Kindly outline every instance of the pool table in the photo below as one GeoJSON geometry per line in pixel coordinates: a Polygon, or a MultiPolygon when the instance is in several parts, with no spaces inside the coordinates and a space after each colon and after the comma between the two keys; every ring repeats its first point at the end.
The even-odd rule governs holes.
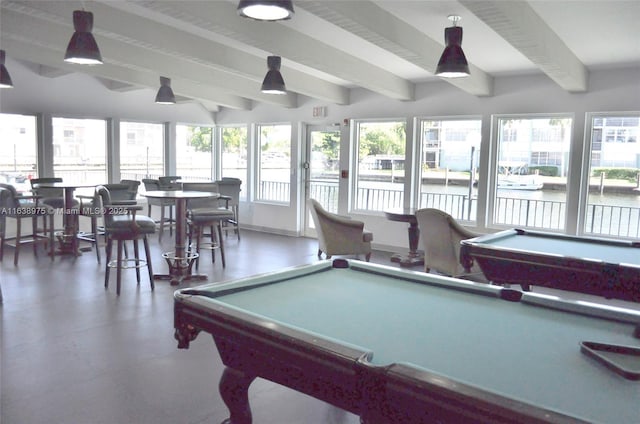
{"type": "Polygon", "coordinates": [[[640,242],[591,238],[517,229],[511,229],[462,241],[461,252],[461,261],[465,268],[469,267],[472,261],[476,261],[487,278],[495,284],[519,284],[526,290],[532,285],[536,285],[631,301],[640,302],[640,242]]]}
{"type": "MultiPolygon", "coordinates": [[[[220,284],[211,284],[174,292],[174,326],[179,348],[187,348],[200,331],[212,335],[225,367],[219,386],[220,394],[230,411],[230,424],[252,423],[247,390],[256,377],[264,378],[312,396],[359,415],[364,423],[578,423],[637,423],[639,416],[640,383],[581,352],[580,342],[602,343],[637,350],[640,346],[640,311],[582,304],[533,293],[352,260],[339,259],[300,266],[220,284]]],[[[630,356],[628,366],[639,368],[638,357],[630,356]]]]}

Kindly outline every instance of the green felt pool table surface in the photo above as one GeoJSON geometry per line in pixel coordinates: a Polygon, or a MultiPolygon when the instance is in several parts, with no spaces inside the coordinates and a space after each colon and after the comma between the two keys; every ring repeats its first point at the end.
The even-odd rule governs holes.
{"type": "Polygon", "coordinates": [[[201,304],[221,305],[310,335],[370,352],[367,361],[376,366],[405,363],[487,391],[591,422],[636,423],[640,422],[640,382],[625,379],[581,353],[579,345],[583,340],[640,347],[640,340],[634,336],[635,325],[640,321],[639,314],[624,322],[586,315],[587,307],[578,314],[555,308],[564,304],[533,294],[526,294],[520,302],[507,301],[497,296],[499,288],[431,276],[421,273],[394,270],[350,261],[350,268],[334,268],[324,263],[289,270],[224,286],[239,289],[220,292],[221,286],[204,286],[200,291],[212,290],[216,297],[203,299],[201,304]]]}
{"type": "Polygon", "coordinates": [[[633,247],[632,242],[617,242],[605,243],[598,239],[567,237],[559,235],[554,236],[548,233],[507,231],[479,239],[477,243],[503,249],[515,249],[533,253],[555,255],[586,260],[602,261],[613,264],[630,264],[640,266],[640,247],[633,247]]]}

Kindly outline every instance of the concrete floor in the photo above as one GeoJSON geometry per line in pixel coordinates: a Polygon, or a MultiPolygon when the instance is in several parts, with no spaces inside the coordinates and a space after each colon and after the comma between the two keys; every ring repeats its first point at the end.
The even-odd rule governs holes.
{"type": "MultiPolygon", "coordinates": [[[[44,252],[35,259],[30,246],[22,246],[18,267],[13,266],[13,248],[7,248],[0,269],[0,277],[4,298],[0,311],[2,323],[1,392],[1,424],[164,424],[221,423],[227,416],[227,410],[219,396],[217,386],[223,368],[212,339],[203,332],[187,350],[179,350],[173,336],[173,294],[176,288],[165,281],[157,281],[153,293],[144,271],[140,286],[136,286],[135,271],[127,270],[124,275],[122,293],[118,298],[115,293],[115,272],[107,291],[103,288],[104,266],[97,264],[94,252],[88,252],[79,257],[57,256],[52,263],[44,252]]],[[[219,257],[213,265],[208,256],[201,261],[200,272],[209,276],[210,283],[317,261],[315,240],[244,231],[240,242],[232,235],[226,238],[227,267],[223,270],[219,257]]],[[[258,378],[251,387],[250,394],[255,423],[358,423],[357,417],[309,397],[258,378]]],[[[167,272],[161,252],[171,250],[173,238],[165,232],[161,245],[155,235],[151,243],[154,272],[167,272]]],[[[199,285],[204,282],[183,283],[179,288],[199,285]]],[[[388,254],[380,253],[380,259],[387,262],[388,254]]]]}
{"type": "MultiPolygon", "coordinates": [[[[223,367],[212,339],[202,332],[188,350],[179,350],[173,336],[173,294],[176,288],[165,281],[156,281],[156,291],[150,291],[148,278],[143,272],[141,286],[136,285],[134,270],[127,270],[124,275],[122,293],[118,298],[115,293],[115,272],[108,290],[103,287],[104,265],[98,265],[93,251],[79,257],[59,256],[52,263],[44,253],[35,258],[28,245],[22,250],[19,266],[13,267],[13,249],[7,247],[4,260],[0,265],[0,280],[5,300],[0,308],[1,330],[1,424],[175,424],[220,423],[227,417],[227,410],[219,396],[217,386],[223,367]]],[[[232,235],[226,238],[227,267],[223,270],[219,258],[213,265],[208,256],[200,263],[200,272],[209,275],[209,282],[223,281],[317,261],[315,240],[244,231],[240,242],[232,235]]],[[[250,398],[255,424],[354,424],[360,422],[357,417],[312,398],[259,378],[250,387],[250,398]]],[[[155,235],[151,243],[154,272],[167,272],[161,253],[172,249],[173,238],[166,233],[161,243],[155,235]]],[[[389,264],[389,252],[374,252],[372,262],[389,264]]],[[[183,283],[180,288],[199,285],[203,282],[183,283]]],[[[622,302],[615,302],[621,306],[630,306],[622,302]]]]}

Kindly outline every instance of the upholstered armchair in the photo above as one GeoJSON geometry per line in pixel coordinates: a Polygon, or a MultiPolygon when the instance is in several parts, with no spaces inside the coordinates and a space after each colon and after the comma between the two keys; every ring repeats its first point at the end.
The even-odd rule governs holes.
{"type": "Polygon", "coordinates": [[[473,264],[470,270],[466,272],[460,260],[461,241],[479,236],[480,235],[463,227],[449,214],[439,209],[427,208],[415,211],[420,231],[420,236],[425,256],[425,272],[435,271],[448,276],[468,279],[480,282],[487,282],[477,264],[473,264]]]}
{"type": "Polygon", "coordinates": [[[364,229],[364,224],[362,221],[354,220],[344,216],[334,214],[327,211],[315,199],[309,199],[309,208],[315,224],[319,244],[318,253],[319,258],[324,253],[328,259],[335,255],[357,255],[361,254],[365,255],[366,262],[370,260],[371,252],[371,242],[373,239],[373,234],[369,231],[364,229]]]}

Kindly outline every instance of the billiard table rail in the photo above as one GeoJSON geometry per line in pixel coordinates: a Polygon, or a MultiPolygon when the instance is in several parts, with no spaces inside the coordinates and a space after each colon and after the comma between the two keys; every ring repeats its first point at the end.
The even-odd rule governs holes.
{"type": "Polygon", "coordinates": [[[505,285],[520,285],[524,291],[529,291],[531,286],[539,286],[634,302],[640,302],[640,259],[632,260],[640,257],[640,243],[630,241],[592,238],[517,229],[510,229],[461,241],[460,262],[468,270],[474,262],[478,264],[486,278],[494,284],[505,285]],[[556,254],[550,246],[547,251],[531,250],[511,246],[505,247],[500,245],[500,241],[515,236],[527,236],[541,240],[583,243],[596,246],[625,249],[626,258],[608,256],[606,260],[589,257],[579,257],[578,249],[570,255],[556,254]]]}
{"type": "MultiPolygon", "coordinates": [[[[230,410],[231,422],[235,424],[252,423],[247,390],[254,379],[260,377],[304,393],[358,415],[366,422],[419,424],[440,421],[454,423],[581,423],[586,421],[552,410],[503,396],[408,363],[372,364],[372,350],[306,331],[217,301],[215,297],[287,279],[310,272],[315,273],[330,269],[325,261],[312,266],[290,268],[286,278],[274,278],[282,272],[264,274],[228,283],[180,290],[175,293],[175,336],[181,348],[186,348],[201,330],[211,334],[226,368],[220,382],[221,396],[230,410]]],[[[385,271],[384,275],[424,284],[489,296],[627,323],[636,324],[636,337],[640,337],[640,312],[622,310],[601,305],[585,305],[580,302],[561,300],[535,293],[520,293],[516,300],[512,289],[431,275],[425,279],[425,274],[370,264],[362,266],[356,261],[349,261],[351,268],[372,273],[385,271]]]]}

